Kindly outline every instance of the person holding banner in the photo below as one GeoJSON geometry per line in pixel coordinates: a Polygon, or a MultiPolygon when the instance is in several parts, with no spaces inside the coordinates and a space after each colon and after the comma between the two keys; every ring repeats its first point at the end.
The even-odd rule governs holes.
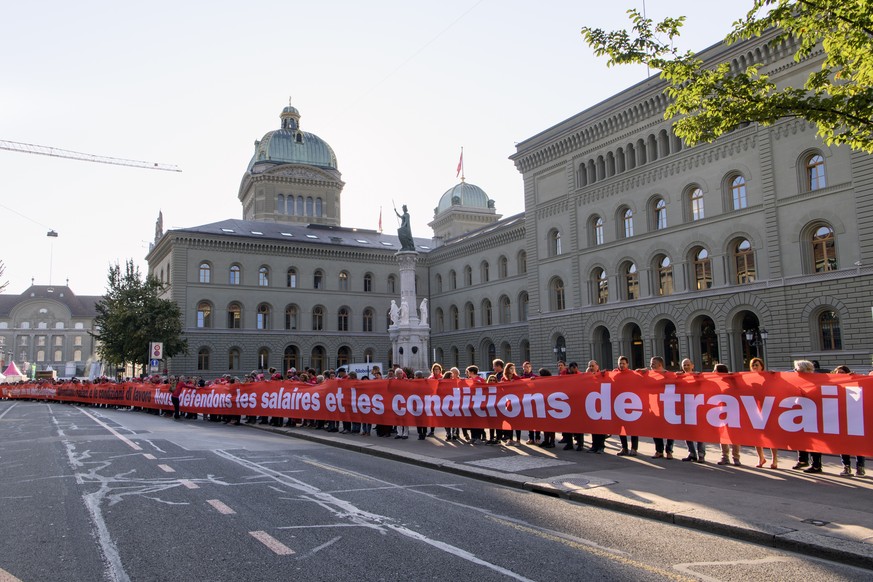
{"type": "MultiPolygon", "coordinates": [[[[661,438],[653,438],[655,446],[655,454],[652,458],[656,459],[660,458],[673,459],[673,451],[674,439],[667,439],[665,448],[665,439],[661,438]]],[[[653,356],[650,360],[650,370],[662,374],[666,371],[663,357],[659,356],[653,356]]]]}
{"type": "MultiPolygon", "coordinates": [[[[759,357],[755,357],[750,360],[749,366],[750,372],[763,373],[765,369],[764,361],[759,357]]],[[[760,468],[766,464],[766,460],[763,447],[757,446],[755,448],[758,455],[758,462],[757,467],[760,468]]],[[[771,458],[770,469],[778,469],[778,450],[774,448],[770,448],[771,458]]]]}
{"type": "MultiPolygon", "coordinates": [[[[631,449],[628,448],[628,436],[620,434],[621,450],[616,456],[631,456],[636,457],[638,452],[639,436],[631,436],[631,449]]],[[[618,367],[615,371],[625,372],[629,372],[629,361],[627,357],[623,355],[620,355],[617,361],[618,367]]]]}
{"type": "MultiPolygon", "coordinates": [[[[689,452],[688,456],[682,459],[683,462],[690,462],[705,463],[705,443],[686,440],[686,445],[689,452]]],[[[682,370],[679,374],[690,374],[694,373],[694,363],[688,358],[686,358],[681,361],[681,366],[682,370]]]]}

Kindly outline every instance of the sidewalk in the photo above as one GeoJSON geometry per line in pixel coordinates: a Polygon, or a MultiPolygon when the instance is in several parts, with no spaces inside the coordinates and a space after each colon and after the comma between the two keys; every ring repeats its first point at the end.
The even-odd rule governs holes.
{"type": "MultiPolygon", "coordinates": [[[[618,457],[618,438],[609,438],[605,454],[561,450],[561,443],[551,450],[524,444],[512,447],[469,444],[466,440],[445,442],[443,428],[436,429],[436,437],[418,441],[414,427],[409,440],[371,436],[345,435],[309,428],[281,428],[264,425],[250,425],[268,431],[478,479],[529,490],[695,529],[873,569],[873,477],[839,477],[842,468],[839,457],[824,457],[824,473],[812,475],[791,468],[796,462],[796,453],[780,450],[779,469],[756,468],[757,456],[753,448],[744,446],[740,466],[720,466],[715,463],[721,458],[719,445],[708,445],[705,465],[680,461],[687,453],[684,441],[676,441],[673,460],[651,459],[655,449],[650,439],[641,439],[638,457],[618,457]]],[[[586,435],[586,445],[590,445],[590,435],[586,435]]]]}

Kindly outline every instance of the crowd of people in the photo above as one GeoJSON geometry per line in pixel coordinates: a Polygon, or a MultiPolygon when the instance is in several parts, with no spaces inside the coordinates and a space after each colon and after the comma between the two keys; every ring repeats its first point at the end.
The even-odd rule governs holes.
{"type": "MultiPolygon", "coordinates": [[[[219,385],[246,384],[258,382],[288,381],[317,385],[329,380],[434,379],[460,380],[463,375],[457,366],[445,370],[441,364],[433,363],[429,374],[398,366],[383,372],[379,366],[372,366],[368,375],[360,376],[342,367],[320,373],[311,368],[299,371],[293,367],[284,374],[273,368],[263,371],[255,370],[241,377],[227,374],[209,382],[202,377],[166,376],[156,375],[124,379],[125,383],[163,385],[171,392],[173,411],[144,408],[138,410],[172,417],[177,420],[197,419],[199,414],[181,411],[180,397],[183,390],[219,385]]],[[[465,441],[471,445],[515,447],[523,444],[550,449],[562,444],[564,450],[602,454],[606,452],[606,442],[613,435],[591,434],[590,446],[585,448],[585,434],[564,432],[558,441],[554,432],[529,430],[523,443],[522,430],[446,427],[443,438],[448,442],[465,441]]],[[[408,426],[373,425],[359,422],[277,417],[229,415],[202,414],[203,420],[238,425],[245,423],[308,428],[336,433],[407,440],[410,434],[408,426]]],[[[482,375],[475,364],[465,367],[464,377],[474,383],[494,384],[553,375],[548,368],[539,368],[535,373],[530,361],[523,362],[520,372],[514,363],[494,358],[491,372],[482,375]]],[[[799,450],[793,469],[811,473],[823,473],[822,453],[799,450]]],[[[717,465],[741,465],[741,446],[733,443],[718,443],[716,450],[721,452],[717,465]]],[[[686,440],[687,455],[680,460],[687,462],[706,463],[707,443],[686,440]]],[[[558,375],[602,372],[597,361],[591,359],[583,373],[576,362],[557,361],[558,375]]],[[[618,435],[620,446],[617,456],[638,457],[640,435],[618,435]]],[[[674,460],[674,440],[652,437],[655,451],[652,459],[674,460]]],[[[841,456],[842,467],[841,476],[865,476],[865,457],[856,455],[853,473],[850,455],[841,456]]],[[[763,447],[756,446],[757,468],[779,469],[778,449],[770,448],[769,464],[763,447]]],[[[796,360],[793,371],[803,373],[821,372],[815,361],[796,360]]],[[[417,439],[438,438],[434,427],[417,426],[417,439]]],[[[664,359],[658,355],[650,359],[649,371],[666,372],[664,359]]],[[[754,357],[749,361],[749,372],[765,372],[762,358],[754,357]]],[[[696,374],[693,362],[687,358],[681,361],[679,374],[696,374]]],[[[105,376],[92,381],[73,379],[72,384],[104,384],[117,382],[105,376]]],[[[616,371],[630,370],[629,358],[618,356],[616,371]]],[[[712,368],[714,373],[730,373],[726,365],[719,363],[712,368]]],[[[40,379],[36,383],[40,385],[62,384],[67,381],[40,379]]],[[[839,366],[831,373],[850,374],[848,366],[839,366]]]]}

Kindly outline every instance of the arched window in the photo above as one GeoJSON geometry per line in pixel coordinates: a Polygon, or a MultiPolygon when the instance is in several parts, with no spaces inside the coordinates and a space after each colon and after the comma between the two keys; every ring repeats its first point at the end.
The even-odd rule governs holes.
{"type": "Polygon", "coordinates": [[[626,208],[621,212],[622,226],[622,234],[623,238],[629,238],[634,235],[633,218],[633,212],[630,208],[626,208]]]}
{"type": "Polygon", "coordinates": [[[625,294],[627,300],[634,300],[640,298],[639,275],[635,263],[625,263],[623,274],[625,282],[625,294]]]}
{"type": "Polygon", "coordinates": [[[315,306],[312,311],[312,331],[324,331],[324,308],[321,306],[315,306]]]}
{"type": "Polygon", "coordinates": [[[259,267],[258,276],[258,286],[269,286],[269,268],[265,266],[259,267]]]}
{"type": "Polygon", "coordinates": [[[396,294],[396,278],[393,274],[388,276],[387,283],[387,292],[390,294],[396,294]]]}
{"type": "Polygon", "coordinates": [[[488,326],[493,325],[492,306],[490,299],[485,299],[482,303],[482,326],[488,326]]]}
{"type": "Polygon", "coordinates": [[[320,197],[315,199],[315,216],[318,217],[322,217],[323,215],[323,202],[321,198],[320,197]]]}
{"type": "Polygon", "coordinates": [[[283,356],[283,370],[286,371],[292,368],[296,369],[300,367],[299,354],[298,348],[295,346],[287,346],[284,351],[283,356]]]}
{"type": "Polygon", "coordinates": [[[456,305],[452,305],[449,312],[450,324],[450,329],[453,331],[457,331],[459,328],[459,311],[456,305]]]}
{"type": "Polygon", "coordinates": [[[734,253],[736,273],[736,279],[738,284],[750,283],[756,281],[756,274],[754,250],[751,244],[746,238],[735,243],[734,249],[734,253]]]}
{"type": "Polygon", "coordinates": [[[212,328],[212,306],[209,302],[203,301],[197,305],[197,318],[196,327],[201,328],[212,328]]]}
{"type": "Polygon", "coordinates": [[[549,238],[549,250],[550,256],[557,256],[562,254],[562,244],[561,235],[560,231],[556,229],[552,229],[549,233],[548,240],[549,238]]]}
{"type": "Polygon", "coordinates": [[[228,352],[228,369],[232,371],[241,369],[240,354],[239,349],[235,348],[231,348],[228,352]]]}
{"type": "Polygon", "coordinates": [[[527,266],[526,251],[520,251],[518,255],[517,261],[518,265],[518,274],[527,274],[527,266]]]}
{"type": "Polygon", "coordinates": [[[337,313],[337,331],[349,331],[349,310],[345,307],[341,307],[337,313]]]}
{"type": "Polygon", "coordinates": [[[312,217],[314,214],[314,201],[312,197],[307,197],[306,200],[306,216],[312,217]]]}
{"type": "Polygon", "coordinates": [[[296,213],[299,216],[305,216],[305,210],[304,206],[305,202],[303,196],[297,196],[296,207],[297,208],[296,213]]]}
{"type": "Polygon", "coordinates": [[[208,263],[204,262],[199,265],[199,282],[202,283],[207,284],[211,282],[211,267],[208,263]]]}
{"type": "Polygon", "coordinates": [[[498,260],[498,276],[500,279],[504,279],[508,277],[508,259],[504,256],[500,256],[498,260]]]}
{"type": "Polygon", "coordinates": [[[202,371],[210,369],[210,352],[208,348],[201,348],[198,352],[197,369],[202,371]]]}
{"type": "Polygon", "coordinates": [[[234,302],[227,307],[227,329],[241,329],[241,304],[234,302]]]}
{"type": "Polygon", "coordinates": [[[285,330],[297,330],[299,326],[299,308],[295,305],[288,305],[285,310],[285,330]]]}
{"type": "Polygon", "coordinates": [[[367,332],[374,332],[374,325],[375,313],[372,308],[367,308],[363,310],[362,321],[362,331],[367,332]]]}
{"type": "Polygon", "coordinates": [[[595,216],[593,220],[593,231],[594,235],[593,242],[594,246],[598,246],[604,244],[604,222],[601,216],[595,216]]]}
{"type": "Polygon", "coordinates": [[[313,274],[313,289],[323,289],[324,281],[324,273],[321,269],[317,269],[313,274]]]}
{"type": "Polygon", "coordinates": [[[294,267],[287,269],[286,284],[288,288],[297,288],[298,284],[298,278],[297,271],[294,267]]]}
{"type": "Polygon", "coordinates": [[[695,290],[702,290],[711,288],[713,283],[712,274],[712,266],[708,251],[702,247],[696,247],[692,252],[692,256],[694,283],[695,290]]]}
{"type": "Polygon", "coordinates": [[[529,312],[529,296],[527,291],[523,291],[519,294],[518,309],[519,317],[519,321],[527,321],[529,312]]]}
{"type": "Polygon", "coordinates": [[[258,368],[264,370],[268,369],[270,364],[269,359],[269,350],[263,347],[258,350],[258,368]]]}
{"type": "Polygon", "coordinates": [[[270,307],[267,303],[262,303],[258,305],[257,311],[256,328],[260,330],[266,330],[270,329],[270,307]]]}
{"type": "Polygon", "coordinates": [[[351,349],[347,346],[341,346],[337,352],[336,366],[339,367],[344,366],[348,366],[351,362],[351,349]]]}
{"type": "Polygon", "coordinates": [[[468,265],[464,267],[464,285],[467,287],[472,286],[472,268],[468,265]]]}
{"type": "Polygon", "coordinates": [[[673,269],[671,261],[669,257],[665,255],[661,255],[656,261],[658,277],[658,288],[660,296],[672,295],[674,289],[673,282],[673,269]]]}
{"type": "Polygon", "coordinates": [[[276,204],[276,210],[278,214],[285,214],[285,196],[282,194],[278,194],[276,204]]]}
{"type": "Polygon", "coordinates": [[[241,269],[239,265],[232,265],[229,270],[229,285],[240,285],[241,279],[241,269]]]}
{"type": "Polygon", "coordinates": [[[373,275],[370,273],[365,273],[363,280],[363,289],[365,293],[369,293],[373,292],[373,275]]]}
{"type": "Polygon", "coordinates": [[[840,322],[838,315],[835,311],[828,310],[822,312],[817,316],[820,344],[822,350],[842,350],[840,322]]]}
{"type": "Polygon", "coordinates": [[[607,304],[609,297],[609,290],[608,279],[605,269],[597,267],[592,274],[592,281],[597,304],[607,304]]]}
{"type": "Polygon", "coordinates": [[[509,297],[504,295],[499,298],[499,324],[506,324],[511,323],[511,303],[509,297]]]}
{"type": "Polygon", "coordinates": [[[439,333],[445,331],[445,317],[442,308],[437,308],[435,311],[435,320],[436,324],[435,327],[435,331],[439,333]]]}
{"type": "Polygon", "coordinates": [[[326,366],[325,357],[326,357],[324,348],[321,346],[316,346],[311,350],[310,357],[310,366],[319,372],[324,371],[326,366]]]}
{"type": "Polygon", "coordinates": [[[705,217],[703,192],[701,188],[695,187],[689,193],[689,200],[691,217],[692,221],[702,220],[705,217]]]}
{"type": "Polygon", "coordinates": [[[487,261],[482,261],[482,263],[479,267],[479,275],[483,283],[486,283],[491,280],[491,268],[487,261]]]}
{"type": "Polygon", "coordinates": [[[550,307],[552,311],[560,311],[566,309],[565,296],[565,287],[562,279],[556,276],[550,283],[550,307]]]}
{"type": "Polygon", "coordinates": [[[349,273],[346,271],[340,271],[338,278],[338,287],[340,291],[349,291],[349,273]]]}
{"type": "Polygon", "coordinates": [[[807,158],[805,164],[806,187],[808,191],[813,191],[826,187],[825,165],[823,155],[816,153],[807,158]]]}
{"type": "Polygon", "coordinates": [[[663,198],[657,198],[653,204],[654,216],[655,230],[662,230],[667,228],[667,218],[666,203],[663,198]]]}
{"type": "Polygon", "coordinates": [[[454,270],[450,270],[449,275],[449,286],[451,290],[453,290],[457,289],[457,276],[455,271],[454,270]]]}
{"type": "Polygon", "coordinates": [[[812,234],[811,244],[813,261],[815,272],[824,272],[836,270],[838,267],[835,244],[834,231],[829,225],[821,224],[812,234]]]}
{"type": "Polygon", "coordinates": [[[736,175],[731,182],[731,201],[733,210],[739,210],[748,207],[746,191],[746,179],[741,175],[736,175]]]}
{"type": "Polygon", "coordinates": [[[295,198],[293,195],[289,194],[286,199],[286,209],[287,209],[286,213],[289,215],[295,215],[295,198]]]}
{"type": "Polygon", "coordinates": [[[465,306],[465,324],[467,329],[471,329],[475,328],[475,311],[474,307],[472,303],[467,303],[465,306]]]}

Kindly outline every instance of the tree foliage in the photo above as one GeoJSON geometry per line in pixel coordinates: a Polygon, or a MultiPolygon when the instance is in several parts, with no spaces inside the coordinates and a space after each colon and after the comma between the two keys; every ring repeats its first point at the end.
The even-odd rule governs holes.
{"type": "Polygon", "coordinates": [[[802,87],[777,87],[761,70],[764,63],[753,63],[743,71],[732,71],[729,63],[705,63],[690,52],[681,53],[673,44],[680,34],[685,17],[667,18],[657,24],[635,10],[628,11],[632,24],[631,31],[607,31],[582,27],[583,37],[598,56],[608,55],[608,66],[631,63],[644,64],[660,72],[661,77],[670,83],[665,92],[672,100],[665,114],[666,119],[679,117],[674,126],[675,133],[690,145],[710,141],[748,121],[768,125],[784,118],[802,118],[817,125],[819,136],[828,144],[843,145],[873,154],[873,0],[754,0],[745,17],[733,23],[733,31],[724,39],[727,44],[760,36],[772,29],[777,33],[770,41],[775,48],[789,41],[797,42],[793,60],[800,62],[823,50],[821,67],[809,73],[802,87]]]}
{"type": "Polygon", "coordinates": [[[164,285],[153,276],[149,275],[144,279],[132,260],[127,260],[124,270],[117,264],[110,266],[106,293],[96,306],[98,314],[95,320],[95,331],[90,334],[99,341],[98,353],[103,360],[111,364],[122,365],[129,363],[145,365],[149,363],[149,342],[163,342],[165,358],[187,352],[187,341],[182,338],[182,315],[177,303],[160,297],[164,285]]]}

